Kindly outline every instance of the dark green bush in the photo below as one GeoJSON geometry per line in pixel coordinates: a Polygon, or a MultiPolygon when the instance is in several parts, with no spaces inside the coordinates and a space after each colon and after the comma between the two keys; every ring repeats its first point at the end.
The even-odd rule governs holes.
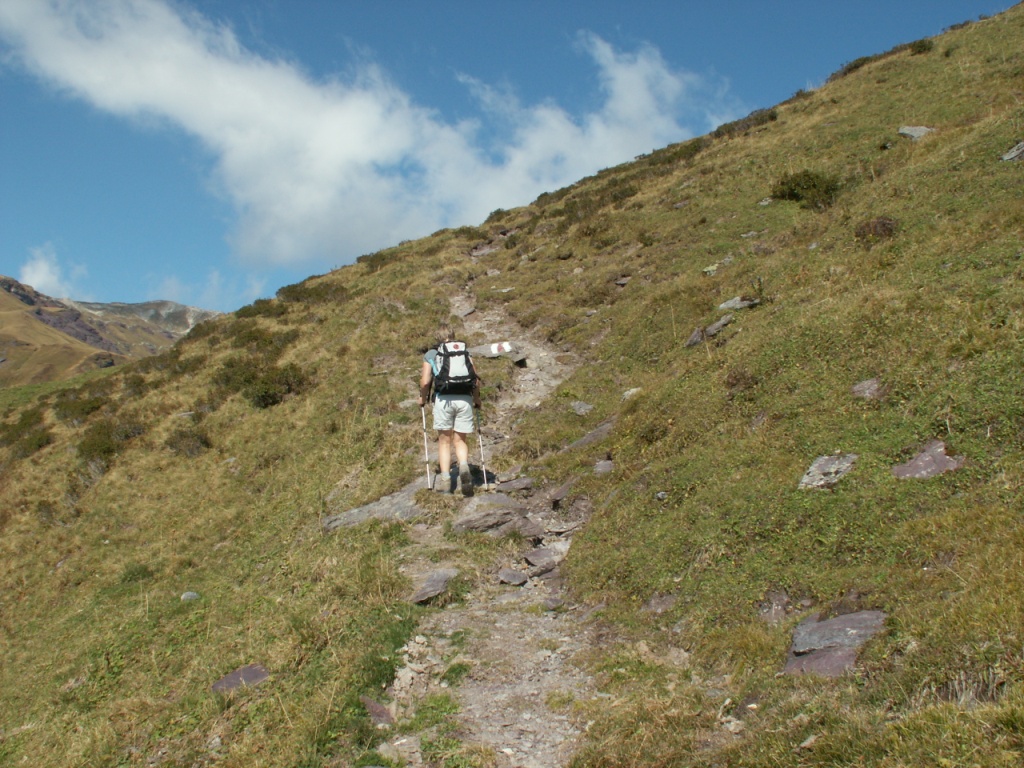
{"type": "Polygon", "coordinates": [[[653,166],[686,162],[694,158],[711,144],[710,140],[705,137],[698,137],[688,141],[670,146],[664,149],[653,152],[645,159],[645,164],[653,166]]]}
{"type": "Polygon", "coordinates": [[[880,54],[875,55],[859,57],[844,65],[838,71],[834,73],[828,78],[828,82],[844,77],[856,71],[864,66],[881,58],[880,54]]]}
{"type": "Polygon", "coordinates": [[[894,237],[898,230],[898,223],[895,219],[888,217],[879,217],[859,223],[855,229],[855,238],[866,245],[870,245],[880,240],[887,239],[894,237]]]}
{"type": "Polygon", "coordinates": [[[76,426],[84,422],[89,415],[103,408],[109,401],[103,397],[66,397],[58,400],[54,405],[53,410],[58,419],[68,422],[76,426]]]}
{"type": "Polygon", "coordinates": [[[94,460],[99,460],[106,464],[118,454],[125,446],[129,442],[145,432],[145,427],[142,423],[132,418],[106,418],[91,424],[85,431],[77,448],[78,457],[84,462],[88,463],[94,460]]]}
{"type": "Polygon", "coordinates": [[[241,394],[255,407],[260,409],[267,408],[282,402],[286,395],[300,393],[307,387],[308,379],[302,370],[293,362],[280,367],[272,366],[262,372],[241,390],[241,394]]]}
{"type": "Polygon", "coordinates": [[[0,446],[8,446],[12,449],[11,454],[13,458],[18,459],[25,458],[53,442],[53,436],[50,430],[45,426],[42,406],[36,406],[30,409],[23,411],[16,422],[9,424],[0,424],[0,446]]]}
{"type": "Polygon", "coordinates": [[[777,110],[773,109],[759,109],[751,113],[747,116],[739,120],[724,124],[715,129],[712,135],[716,138],[722,138],[746,132],[752,129],[777,120],[778,116],[777,110]]]}
{"type": "Polygon", "coordinates": [[[250,356],[241,356],[226,360],[213,379],[224,395],[236,392],[257,408],[265,408],[278,404],[289,394],[298,394],[304,390],[308,384],[308,378],[296,364],[290,363],[280,367],[268,364],[263,360],[250,356]]]}
{"type": "Polygon", "coordinates": [[[250,354],[261,356],[267,363],[279,357],[287,347],[300,337],[297,329],[276,333],[268,329],[258,326],[250,320],[236,322],[228,329],[231,333],[232,346],[239,349],[246,349],[250,354]]]}
{"type": "Polygon", "coordinates": [[[285,302],[293,302],[309,304],[342,303],[348,299],[349,295],[345,286],[334,280],[321,280],[317,282],[307,281],[282,287],[276,293],[277,298],[285,302]]]}
{"type": "Polygon", "coordinates": [[[216,319],[211,319],[199,323],[191,328],[183,340],[191,341],[195,341],[206,338],[210,338],[212,343],[216,343],[215,337],[222,324],[216,319]]]}
{"type": "Polygon", "coordinates": [[[919,55],[931,52],[934,48],[934,41],[926,38],[925,39],[918,40],[908,45],[911,55],[919,55]]]}
{"type": "Polygon", "coordinates": [[[841,183],[838,177],[831,175],[808,170],[803,170],[792,174],[786,174],[776,183],[771,192],[772,197],[779,199],[796,201],[801,203],[803,207],[815,210],[824,210],[833,204],[841,188],[841,183]]]}
{"type": "Polygon", "coordinates": [[[192,458],[196,457],[212,447],[212,442],[207,432],[203,429],[198,428],[192,425],[177,428],[164,443],[176,455],[192,458]]]}
{"type": "Polygon", "coordinates": [[[371,273],[377,272],[385,266],[399,260],[405,255],[405,251],[395,248],[390,248],[371,254],[361,256],[356,259],[357,263],[365,265],[371,273]]]}
{"type": "Polygon", "coordinates": [[[270,299],[262,298],[256,300],[251,304],[240,308],[234,313],[237,318],[270,317],[279,317],[289,313],[289,306],[285,303],[274,301],[270,299]]]}

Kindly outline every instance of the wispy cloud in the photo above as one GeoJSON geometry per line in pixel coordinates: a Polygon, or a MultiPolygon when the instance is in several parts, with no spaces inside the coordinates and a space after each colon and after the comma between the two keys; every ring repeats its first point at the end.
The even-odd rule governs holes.
{"type": "Polygon", "coordinates": [[[72,267],[70,276],[66,276],[52,244],[47,243],[42,246],[30,249],[29,259],[20,267],[18,280],[43,294],[56,298],[74,297],[83,300],[88,300],[76,287],[78,281],[85,277],[84,267],[72,267]]]}
{"type": "Polygon", "coordinates": [[[604,100],[596,111],[575,117],[552,102],[528,105],[465,74],[461,79],[477,95],[481,119],[451,125],[401,91],[377,65],[361,63],[356,74],[318,82],[289,62],[263,58],[245,49],[230,30],[183,6],[156,0],[5,0],[0,5],[0,38],[19,64],[59,90],[110,113],[133,119],[157,120],[198,138],[214,158],[213,187],[233,204],[238,216],[231,239],[239,256],[254,266],[349,262],[359,254],[448,225],[479,222],[494,208],[522,204],[539,194],[651,149],[706,131],[736,111],[725,84],[672,69],[652,46],[622,53],[594,34],[580,33],[579,50],[596,66],[604,100]],[[499,117],[506,127],[497,146],[480,126],[499,117]]]}

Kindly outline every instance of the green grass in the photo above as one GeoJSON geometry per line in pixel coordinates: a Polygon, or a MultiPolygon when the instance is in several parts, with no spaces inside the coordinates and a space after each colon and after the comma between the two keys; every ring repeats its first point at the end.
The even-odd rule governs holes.
{"type": "MultiPolygon", "coordinates": [[[[551,702],[593,722],[573,765],[992,766],[1017,765],[1024,750],[1024,657],[1020,511],[1024,484],[1024,413],[1020,165],[997,160],[1020,137],[1023,9],[937,37],[931,51],[908,48],[866,60],[825,86],[727,131],[652,153],[471,227],[449,230],[367,256],[355,265],[287,287],[235,316],[204,324],[168,354],[65,384],[1,390],[0,494],[0,761],[61,766],[202,762],[217,735],[224,765],[367,765],[380,738],[357,697],[380,695],[422,610],[401,602],[410,587],[398,567],[411,542],[401,525],[370,524],[323,537],[320,516],[377,500],[423,472],[419,414],[400,404],[415,396],[420,352],[449,314],[448,294],[469,284],[479,310],[498,306],[582,363],[546,402],[517,416],[505,463],[553,486],[575,477],[572,494],[590,498],[594,516],[575,539],[564,568],[577,598],[598,605],[614,631],[588,661],[607,699],[551,702]],[[837,680],[778,677],[800,609],[774,627],[757,616],[766,592],[781,590],[814,610],[883,609],[887,628],[863,650],[856,673],[837,680]],[[807,168],[843,181],[831,207],[812,211],[784,199],[761,205],[778,181],[807,168]],[[890,470],[935,437],[966,462],[961,470],[926,481],[898,480],[890,470]],[[800,490],[799,479],[816,457],[837,452],[858,454],[854,470],[829,492],[800,490]],[[719,304],[741,294],[762,298],[706,344],[685,348],[690,332],[720,319],[719,304]],[[251,662],[272,672],[267,683],[224,696],[209,690],[218,677],[251,662]],[[565,453],[560,449],[612,417],[616,426],[604,442],[565,453]],[[518,229],[498,252],[473,260],[467,251],[503,229],[518,229]],[[899,222],[894,233],[865,242],[857,227],[884,216],[899,222]],[[887,385],[884,400],[860,401],[850,387],[874,376],[887,385]],[[937,132],[916,143],[895,136],[910,114],[937,132]],[[642,609],[655,594],[676,598],[662,615],[642,609]],[[593,463],[611,454],[613,474],[594,476],[593,463]],[[723,730],[725,716],[743,721],[742,737],[723,730]],[[576,399],[595,406],[582,418],[569,407],[576,399]]],[[[430,760],[448,766],[489,764],[456,735],[453,698],[421,708],[430,760]]],[[[466,564],[456,598],[517,546],[474,536],[449,536],[444,544],[466,564]]],[[[503,360],[480,362],[490,400],[512,387],[518,371],[503,360]]],[[[443,525],[453,507],[431,499],[428,520],[443,525]]]]}

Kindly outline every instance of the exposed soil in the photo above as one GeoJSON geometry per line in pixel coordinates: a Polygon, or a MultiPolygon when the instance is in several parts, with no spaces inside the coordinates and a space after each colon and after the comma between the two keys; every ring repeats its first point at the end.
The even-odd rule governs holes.
{"type": "MultiPolygon", "coordinates": [[[[443,735],[457,740],[484,765],[531,768],[555,768],[566,765],[585,729],[572,704],[599,696],[583,661],[594,647],[598,630],[583,606],[573,604],[557,568],[531,567],[519,552],[475,578],[475,586],[465,598],[429,615],[403,650],[405,662],[389,691],[391,716],[408,721],[429,695],[446,692],[458,703],[457,730],[443,735]],[[517,571],[530,579],[521,587],[500,583],[497,574],[502,568],[517,571]]],[[[573,358],[511,323],[500,311],[464,313],[473,302],[469,296],[453,300],[453,311],[463,316],[467,332],[495,341],[512,341],[526,357],[526,366],[518,369],[514,384],[486,406],[485,449],[489,457],[499,456],[514,439],[514,423],[521,413],[542,401],[575,368],[573,358]]],[[[410,527],[414,545],[401,569],[414,581],[431,570],[458,566],[458,547],[444,538],[440,524],[420,523],[410,527]]],[[[555,512],[546,498],[526,493],[520,500],[531,508],[531,516],[543,521],[548,532],[540,542],[563,554],[571,543],[571,536],[589,512],[586,503],[555,512]]],[[[380,753],[412,767],[428,765],[440,737],[435,727],[417,734],[393,734],[381,741],[380,753]]]]}

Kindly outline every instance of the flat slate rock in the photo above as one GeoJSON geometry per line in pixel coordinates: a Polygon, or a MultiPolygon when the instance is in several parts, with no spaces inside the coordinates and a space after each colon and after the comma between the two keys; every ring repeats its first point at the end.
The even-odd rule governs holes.
{"type": "Polygon", "coordinates": [[[561,561],[562,555],[554,550],[543,547],[539,547],[524,554],[524,558],[529,565],[537,567],[548,567],[552,568],[561,561]]]}
{"type": "Polygon", "coordinates": [[[384,705],[362,694],[359,699],[367,711],[372,723],[378,727],[383,727],[393,725],[395,720],[389,709],[384,705]]]}
{"type": "Polygon", "coordinates": [[[521,586],[527,583],[529,579],[527,575],[521,571],[511,568],[502,568],[497,575],[499,582],[515,586],[521,586]]]}
{"type": "Polygon", "coordinates": [[[465,504],[461,513],[452,523],[452,530],[457,533],[476,532],[499,538],[517,532],[525,539],[536,539],[542,537],[545,532],[542,524],[527,515],[527,508],[503,493],[498,493],[476,497],[465,504]]]}
{"type": "Polygon", "coordinates": [[[856,397],[869,400],[880,400],[886,395],[886,388],[878,378],[872,378],[856,383],[851,389],[852,394],[856,397]]]}
{"type": "Polygon", "coordinates": [[[425,603],[441,594],[446,590],[449,583],[459,573],[457,569],[451,568],[436,570],[427,576],[416,591],[408,598],[408,601],[415,604],[425,603]]]}
{"type": "Polygon", "coordinates": [[[1004,161],[1019,160],[1024,158],[1024,140],[1016,145],[1000,157],[1004,161]]]}
{"type": "Polygon", "coordinates": [[[946,454],[945,442],[935,439],[925,445],[921,452],[908,462],[897,466],[892,469],[893,474],[899,479],[927,479],[949,471],[953,471],[960,468],[964,462],[964,456],[951,457],[946,454]]]}
{"type": "Polygon", "coordinates": [[[226,692],[247,686],[255,686],[269,679],[269,672],[261,664],[251,664],[235,670],[214,683],[210,688],[215,692],[226,692]]]}
{"type": "Polygon", "coordinates": [[[800,488],[825,489],[834,486],[840,478],[851,470],[858,456],[857,454],[844,454],[818,457],[804,475],[799,484],[800,488]]]}
{"type": "Polygon", "coordinates": [[[901,126],[898,131],[899,135],[910,139],[916,141],[933,132],[935,129],[924,126],[901,126]]]}
{"type": "Polygon", "coordinates": [[[602,423],[591,432],[563,448],[559,452],[566,452],[588,446],[607,438],[611,433],[614,424],[614,420],[609,420],[602,423]]]}
{"type": "Polygon", "coordinates": [[[819,622],[819,615],[815,614],[807,618],[794,629],[793,640],[784,672],[788,674],[816,674],[828,677],[838,677],[853,667],[859,649],[872,637],[884,628],[886,613],[879,611],[860,611],[819,622]]]}
{"type": "Polygon", "coordinates": [[[528,476],[524,476],[512,480],[501,482],[496,485],[497,492],[531,490],[534,485],[534,479],[528,476]]]}
{"type": "Polygon", "coordinates": [[[737,310],[756,307],[761,303],[760,299],[753,297],[748,297],[738,296],[719,305],[719,310],[737,310]]]}
{"type": "MultiPolygon", "coordinates": [[[[330,532],[338,528],[353,526],[371,519],[394,520],[408,521],[422,515],[423,511],[414,501],[416,491],[426,486],[425,478],[418,478],[400,490],[369,504],[325,517],[322,521],[323,532],[330,532]]],[[[328,494],[327,505],[331,505],[332,499],[328,494]]]]}
{"type": "Polygon", "coordinates": [[[727,314],[717,321],[704,329],[704,337],[711,338],[717,335],[734,320],[733,315],[727,314]]]}
{"type": "Polygon", "coordinates": [[[576,400],[572,402],[570,406],[574,413],[580,416],[584,416],[593,410],[594,406],[585,402],[576,400]]]}

